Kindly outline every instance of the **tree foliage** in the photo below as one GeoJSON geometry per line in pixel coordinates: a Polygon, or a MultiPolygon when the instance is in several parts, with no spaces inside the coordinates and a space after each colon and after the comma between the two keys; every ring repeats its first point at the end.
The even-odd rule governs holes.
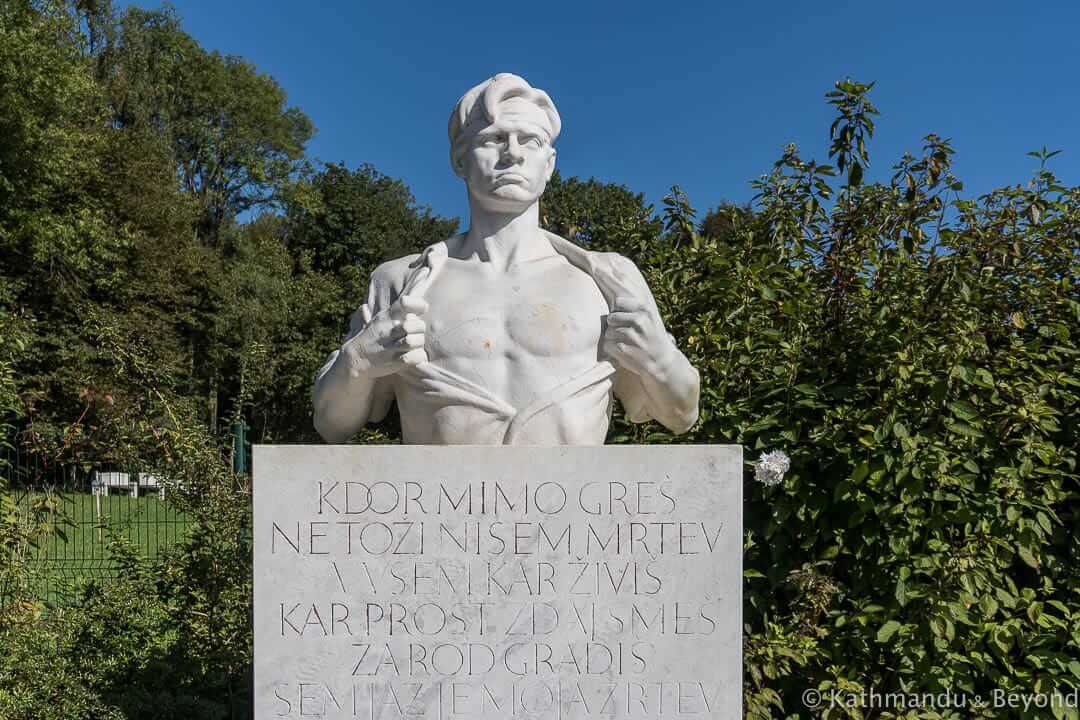
{"type": "Polygon", "coordinates": [[[96,73],[106,92],[113,122],[121,128],[155,133],[168,145],[184,191],[197,202],[202,215],[198,228],[209,243],[217,242],[223,225],[241,214],[279,202],[281,190],[299,168],[304,149],[314,130],[312,123],[299,109],[286,106],[286,94],[272,78],[261,73],[243,59],[204,50],[180,28],[179,18],[170,10],[144,10],[133,6],[127,10],[96,55],[96,73]]]}
{"type": "MultiPolygon", "coordinates": [[[[869,159],[859,132],[834,132],[831,154],[850,169],[842,187],[832,186],[833,168],[802,159],[792,146],[757,186],[754,218],[734,220],[723,241],[707,237],[649,262],[649,274],[673,327],[702,373],[703,417],[687,442],[740,442],[752,458],[768,449],[785,449],[793,469],[780,488],[746,484],[746,607],[747,709],[753,717],[806,712],[797,699],[811,685],[826,690],[935,693],[950,690],[989,698],[993,690],[1067,692],[1080,673],[1076,534],[1080,304],[1080,189],[1063,187],[1045,164],[1052,153],[1035,153],[1040,163],[1031,182],[967,200],[951,170],[952,144],[930,134],[920,155],[901,158],[887,183],[868,183],[850,168],[869,159]]],[[[865,127],[873,106],[863,97],[870,86],[846,83],[841,123],[865,127]]],[[[976,708],[965,717],[999,717],[1000,709],[976,708]]]]}

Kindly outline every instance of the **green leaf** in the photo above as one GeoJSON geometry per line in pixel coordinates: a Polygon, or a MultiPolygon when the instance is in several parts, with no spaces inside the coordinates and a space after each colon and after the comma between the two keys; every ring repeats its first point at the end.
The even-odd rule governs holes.
{"type": "Polygon", "coordinates": [[[1052,532],[1052,528],[1050,518],[1044,512],[1040,511],[1036,513],[1036,519],[1040,527],[1048,534],[1052,532]]]}
{"type": "Polygon", "coordinates": [[[1026,564],[1035,569],[1039,569],[1039,564],[1036,558],[1028,548],[1023,546],[1018,546],[1017,552],[1019,556],[1026,564]]]}
{"type": "Polygon", "coordinates": [[[853,186],[857,186],[861,185],[863,177],[863,168],[861,164],[857,162],[852,162],[849,172],[849,185],[853,186]]]}
{"type": "Polygon", "coordinates": [[[947,404],[952,413],[959,418],[967,421],[978,419],[979,414],[974,405],[967,401],[963,400],[957,400],[947,404]]]}
{"type": "Polygon", "coordinates": [[[900,623],[894,620],[890,620],[881,626],[877,633],[876,639],[878,643],[884,643],[889,641],[901,627],[900,623]]]}
{"type": "Polygon", "coordinates": [[[949,426],[950,430],[958,434],[974,438],[981,438],[984,434],[979,430],[969,425],[960,422],[956,422],[949,426]]]}

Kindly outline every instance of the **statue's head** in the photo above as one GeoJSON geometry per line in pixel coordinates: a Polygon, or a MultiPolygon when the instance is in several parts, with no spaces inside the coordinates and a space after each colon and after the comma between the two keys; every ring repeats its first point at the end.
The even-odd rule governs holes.
{"type": "Polygon", "coordinates": [[[531,87],[522,77],[507,73],[501,73],[468,90],[456,104],[450,116],[448,132],[451,148],[451,163],[455,173],[467,183],[470,195],[488,209],[507,212],[519,211],[533,204],[541,195],[554,170],[556,153],[553,144],[562,126],[555,105],[544,91],[531,87]]]}

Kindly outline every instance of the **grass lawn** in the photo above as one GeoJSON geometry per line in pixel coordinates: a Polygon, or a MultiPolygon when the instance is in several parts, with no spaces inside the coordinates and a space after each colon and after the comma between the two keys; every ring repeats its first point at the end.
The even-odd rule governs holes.
{"type": "Polygon", "coordinates": [[[128,539],[144,558],[154,559],[166,548],[181,538],[188,527],[188,518],[155,494],[136,497],[124,495],[95,496],[87,492],[57,493],[61,510],[56,525],[57,529],[36,552],[44,593],[51,601],[62,602],[60,595],[68,582],[83,578],[105,578],[116,575],[116,566],[109,552],[108,545],[111,534],[118,534],[128,539]]]}

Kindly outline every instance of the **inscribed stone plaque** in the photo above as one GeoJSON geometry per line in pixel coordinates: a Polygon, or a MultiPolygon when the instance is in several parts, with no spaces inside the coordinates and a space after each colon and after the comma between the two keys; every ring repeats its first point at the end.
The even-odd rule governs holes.
{"type": "Polygon", "coordinates": [[[741,718],[741,511],[742,455],[739,446],[587,446],[583,447],[257,446],[254,461],[255,601],[255,718],[347,718],[428,720],[630,718],[741,718]]]}

